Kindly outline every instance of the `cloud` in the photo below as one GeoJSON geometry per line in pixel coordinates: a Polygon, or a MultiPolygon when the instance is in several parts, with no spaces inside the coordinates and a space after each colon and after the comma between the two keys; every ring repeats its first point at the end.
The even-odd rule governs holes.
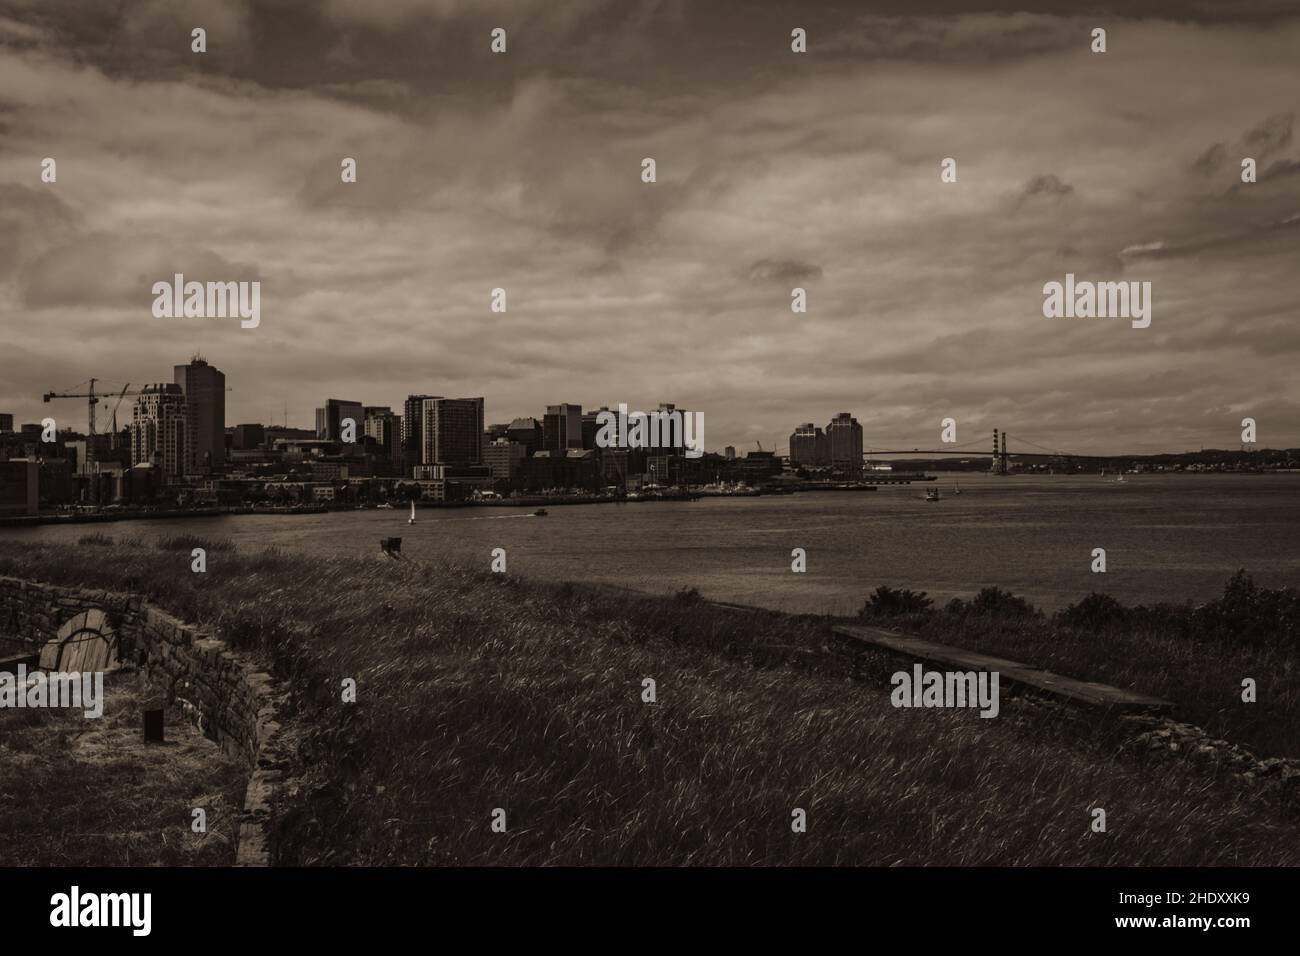
{"type": "Polygon", "coordinates": [[[1275,152],[1289,145],[1292,139],[1293,113],[1270,116],[1244,135],[1243,142],[1246,148],[1254,151],[1257,159],[1275,152]]]}
{"type": "Polygon", "coordinates": [[[1025,186],[1018,196],[1018,203],[1022,204],[1036,200],[1059,201],[1074,194],[1074,187],[1064,182],[1054,174],[1045,174],[1033,177],[1025,186]]]}
{"type": "Polygon", "coordinates": [[[746,276],[750,282],[778,282],[801,281],[822,277],[823,271],[821,267],[813,264],[791,259],[762,259],[754,262],[746,269],[746,276]]]}

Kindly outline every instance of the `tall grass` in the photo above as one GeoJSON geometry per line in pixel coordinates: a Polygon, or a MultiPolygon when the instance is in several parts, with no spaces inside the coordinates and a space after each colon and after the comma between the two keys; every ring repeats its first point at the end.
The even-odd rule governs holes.
{"type": "Polygon", "coordinates": [[[147,548],[122,549],[110,567],[56,547],[24,546],[0,556],[0,572],[106,588],[131,586],[186,617],[216,625],[226,637],[264,656],[289,689],[299,764],[276,817],[275,848],[282,863],[745,865],[794,864],[972,864],[1203,865],[1300,863],[1300,829],[1266,799],[1176,764],[1154,773],[1085,732],[1068,737],[1016,716],[1014,700],[1004,701],[1002,719],[985,721],[972,712],[891,708],[887,682],[859,682],[824,647],[825,621],[715,609],[689,593],[659,597],[611,594],[578,586],[544,586],[451,566],[235,553],[201,576],[147,548]],[[1113,826],[1105,836],[1089,831],[1089,807],[1104,806],[1113,826]],[[808,832],[792,833],[791,810],[807,810],[808,832]],[[357,680],[357,703],[342,701],[343,678],[357,680]],[[493,809],[506,811],[507,833],[491,832],[493,809]],[[645,678],[655,680],[656,702],[642,700],[645,678]]]}
{"type": "Polygon", "coordinates": [[[985,588],[970,601],[954,600],[939,611],[905,598],[906,592],[884,587],[871,595],[859,615],[861,620],[1027,663],[1080,679],[1096,680],[1169,699],[1177,705],[1179,716],[1266,756],[1300,756],[1300,592],[1293,588],[1270,589],[1259,587],[1241,570],[1226,581],[1222,597],[1197,607],[1182,605],[1126,606],[1109,595],[1093,593],[1049,617],[1022,599],[995,588],[985,588]],[[1242,702],[1242,680],[1248,677],[1257,682],[1257,702],[1242,702]]]}

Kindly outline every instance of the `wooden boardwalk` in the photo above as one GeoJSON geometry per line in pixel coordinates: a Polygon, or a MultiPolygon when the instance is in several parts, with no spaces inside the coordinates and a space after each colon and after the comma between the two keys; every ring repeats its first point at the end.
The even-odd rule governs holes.
{"type": "Polygon", "coordinates": [[[1167,713],[1174,708],[1171,702],[1100,683],[1077,680],[1017,662],[873,627],[852,625],[839,625],[832,628],[834,632],[847,638],[915,660],[943,666],[948,669],[978,671],[998,671],[1000,682],[1017,685],[1078,705],[1127,713],[1167,713]]]}

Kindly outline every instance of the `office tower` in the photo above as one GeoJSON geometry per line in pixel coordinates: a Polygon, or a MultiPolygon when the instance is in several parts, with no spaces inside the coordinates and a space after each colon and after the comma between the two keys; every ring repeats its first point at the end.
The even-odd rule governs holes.
{"type": "Polygon", "coordinates": [[[736,459],[736,450],[734,446],[729,445],[725,447],[725,458],[730,461],[736,459]]]}
{"type": "Polygon", "coordinates": [[[565,451],[569,449],[582,449],[582,413],[581,406],[576,404],[560,404],[547,407],[543,422],[543,442],[545,449],[552,451],[565,451]]]}
{"type": "Polygon", "coordinates": [[[0,433],[7,433],[13,431],[14,419],[13,415],[0,413],[0,433]]]}
{"type": "Polygon", "coordinates": [[[145,387],[134,402],[132,422],[130,426],[131,444],[131,460],[133,465],[145,464],[154,466],[163,482],[167,482],[184,477],[186,473],[187,448],[192,444],[187,440],[189,413],[185,396],[180,385],[173,383],[162,383],[145,387]]]}
{"type": "Polygon", "coordinates": [[[181,390],[186,407],[186,444],[183,454],[185,475],[198,476],[221,471],[224,466],[225,452],[225,375],[197,356],[189,364],[174,366],[174,383],[181,390]]]}
{"type": "Polygon", "coordinates": [[[789,444],[789,455],[791,464],[797,466],[821,466],[829,463],[829,445],[827,436],[822,429],[811,423],[806,423],[797,427],[790,437],[789,444]]]}
{"type": "Polygon", "coordinates": [[[482,459],[482,444],[484,425],[484,398],[453,399],[432,397],[424,399],[421,409],[422,441],[420,464],[458,467],[481,464],[482,459]]]}
{"type": "Polygon", "coordinates": [[[860,472],[862,465],[863,439],[863,431],[856,419],[846,412],[840,412],[827,426],[826,433],[830,462],[834,467],[847,469],[851,472],[860,472]]]}

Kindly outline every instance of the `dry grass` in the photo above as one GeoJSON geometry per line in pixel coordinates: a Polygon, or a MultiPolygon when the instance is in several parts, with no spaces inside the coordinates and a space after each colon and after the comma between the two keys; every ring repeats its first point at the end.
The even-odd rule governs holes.
{"type": "Polygon", "coordinates": [[[1300,863],[1300,829],[1268,802],[1177,766],[1158,771],[1119,759],[1101,736],[1066,734],[1016,718],[1014,701],[1004,702],[1003,718],[982,721],[973,711],[898,710],[889,706],[887,685],[856,682],[821,648],[823,621],[718,611],[687,596],[646,598],[530,584],[491,574],[408,563],[234,554],[203,575],[148,548],[121,548],[111,565],[68,548],[30,546],[0,557],[0,571],[62,583],[143,591],[178,614],[219,626],[225,637],[265,655],[295,690],[294,706],[302,737],[300,779],[276,825],[277,852],[284,863],[745,865],[772,864],[1232,865],[1300,863]],[[1110,832],[1090,834],[1090,807],[1106,808],[1110,832]],[[358,680],[358,703],[342,704],[339,686],[346,676],[358,680]],[[808,833],[791,833],[791,809],[808,810],[808,833]],[[508,833],[490,831],[492,810],[507,811],[508,833]],[[658,702],[640,700],[645,676],[657,681],[658,702]]]}

